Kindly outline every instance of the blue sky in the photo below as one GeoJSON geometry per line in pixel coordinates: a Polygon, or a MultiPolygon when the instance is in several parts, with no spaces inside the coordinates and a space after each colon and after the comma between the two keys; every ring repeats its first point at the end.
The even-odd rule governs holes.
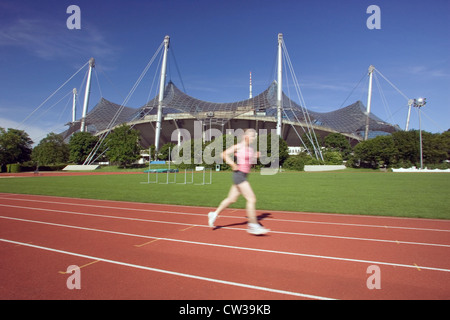
{"type": "MultiPolygon", "coordinates": [[[[358,0],[335,1],[323,0],[281,0],[277,1],[255,0],[149,0],[129,0],[125,1],[83,0],[0,0],[0,127],[17,127],[28,132],[36,143],[51,131],[60,132],[64,130],[64,124],[71,120],[71,104],[69,92],[74,88],[80,89],[87,68],[77,75],[50,100],[30,116],[42,102],[92,57],[96,59],[89,109],[93,108],[101,96],[120,105],[167,34],[171,37],[171,51],[169,65],[169,78],[181,89],[185,88],[188,94],[199,99],[216,102],[230,102],[249,98],[249,71],[253,75],[253,96],[265,90],[274,79],[278,32],[282,34],[308,109],[319,112],[328,112],[360,100],[366,105],[368,77],[364,77],[371,64],[409,98],[426,97],[428,102],[422,113],[422,129],[432,132],[441,132],[450,128],[450,1],[358,0]],[[81,8],[81,30],[70,30],[66,27],[67,7],[73,3],[81,8]],[[368,30],[366,22],[370,16],[365,10],[374,3],[381,9],[381,29],[368,30]],[[352,91],[361,79],[360,85],[352,91]]],[[[406,100],[378,74],[373,85],[372,112],[385,120],[404,128],[408,109],[406,100]]],[[[151,83],[157,71],[155,62],[127,104],[131,107],[140,107],[156,94],[155,88],[150,93],[151,83]]],[[[418,113],[413,109],[410,128],[418,129],[418,113]]],[[[290,79],[284,89],[286,93],[293,83],[290,79]]],[[[293,100],[298,101],[297,95],[290,95],[293,100]]],[[[77,114],[81,117],[81,101],[77,114]]]]}

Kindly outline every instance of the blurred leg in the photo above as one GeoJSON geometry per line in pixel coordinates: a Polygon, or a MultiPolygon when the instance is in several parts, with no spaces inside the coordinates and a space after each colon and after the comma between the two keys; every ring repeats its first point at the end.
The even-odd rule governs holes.
{"type": "Polygon", "coordinates": [[[238,185],[238,187],[240,191],[245,198],[246,200],[246,204],[247,216],[250,223],[258,223],[256,215],[256,197],[248,181],[246,181],[238,185]]]}
{"type": "Polygon", "coordinates": [[[241,192],[240,191],[236,185],[232,185],[232,186],[227,197],[221,202],[219,206],[216,210],[217,215],[219,214],[226,208],[233,203],[236,202],[241,192]]]}

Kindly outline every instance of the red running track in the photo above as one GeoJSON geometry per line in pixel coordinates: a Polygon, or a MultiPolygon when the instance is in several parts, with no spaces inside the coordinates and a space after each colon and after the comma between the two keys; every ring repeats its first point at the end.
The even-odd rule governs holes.
{"type": "Polygon", "coordinates": [[[148,299],[223,300],[346,299],[450,299],[450,221],[293,212],[258,211],[260,222],[272,231],[267,236],[251,236],[246,231],[245,209],[226,209],[216,222],[219,227],[212,231],[207,225],[207,214],[211,208],[80,199],[0,193],[0,299],[148,299]],[[74,264],[79,267],[81,289],[68,289],[67,283],[72,274],[65,271],[74,264]],[[378,283],[382,288],[368,289],[368,284],[378,283]],[[378,267],[374,274],[370,266],[378,267]]]}

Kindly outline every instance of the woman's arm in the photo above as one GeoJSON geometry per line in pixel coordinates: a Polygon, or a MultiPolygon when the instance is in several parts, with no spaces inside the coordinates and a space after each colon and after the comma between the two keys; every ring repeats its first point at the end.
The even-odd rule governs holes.
{"type": "Polygon", "coordinates": [[[229,165],[232,169],[233,171],[237,171],[238,170],[238,166],[237,165],[230,156],[230,155],[234,155],[234,154],[236,151],[237,146],[235,145],[225,150],[222,154],[222,158],[224,159],[225,163],[229,165]]]}

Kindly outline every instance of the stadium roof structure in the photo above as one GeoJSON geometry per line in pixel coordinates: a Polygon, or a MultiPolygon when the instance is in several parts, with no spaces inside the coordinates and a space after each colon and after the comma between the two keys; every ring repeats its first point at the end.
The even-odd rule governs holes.
{"type": "MultiPolygon", "coordinates": [[[[118,124],[126,123],[130,121],[136,113],[135,109],[126,107],[122,107],[115,103],[109,101],[102,97],[93,109],[87,114],[86,119],[87,131],[94,135],[107,129],[112,121],[114,126],[118,124]],[[120,112],[114,122],[113,119],[119,110],[120,112]]],[[[74,132],[80,131],[81,125],[81,119],[76,121],[68,124],[69,125],[69,129],[63,133],[65,139],[71,136],[74,132]]]]}
{"type": "MultiPolygon", "coordinates": [[[[100,144],[109,132],[119,125],[125,123],[140,131],[141,145],[145,148],[154,145],[157,152],[162,144],[169,142],[181,142],[187,129],[191,138],[201,137],[206,141],[217,135],[217,130],[213,131],[207,129],[218,129],[220,134],[226,134],[228,129],[237,129],[252,128],[258,130],[264,129],[283,138],[290,147],[303,146],[308,153],[312,154],[304,140],[310,141],[317,159],[323,158],[317,136],[323,137],[331,133],[340,133],[346,135],[352,144],[376,135],[387,134],[400,130],[399,127],[385,122],[370,112],[372,87],[373,66],[369,66],[369,89],[367,110],[360,100],[346,107],[327,113],[311,112],[304,105],[300,105],[284,94],[282,84],[283,80],[283,57],[285,58],[298,92],[299,88],[283,38],[283,34],[278,33],[278,61],[277,80],[272,82],[267,89],[253,98],[250,73],[250,98],[236,102],[224,103],[209,102],[192,97],[178,89],[172,81],[166,82],[167,55],[171,38],[167,35],[134,87],[138,84],[158,53],[163,52],[161,67],[159,94],[142,107],[135,109],[119,105],[102,98],[92,111],[87,113],[92,70],[95,66],[95,61],[92,57],[89,61],[89,70],[86,86],[82,118],[77,121],[73,119],[68,130],[63,134],[65,138],[78,131],[88,131],[96,135],[101,135],[100,144]]],[[[98,149],[96,145],[84,164],[90,164],[98,149]]],[[[299,97],[299,101],[304,104],[303,99],[299,97]]]]}
{"type": "MultiPolygon", "coordinates": [[[[193,137],[194,121],[201,121],[204,129],[217,128],[224,133],[226,129],[249,128],[274,130],[277,120],[277,81],[272,82],[268,88],[257,96],[241,101],[226,103],[207,102],[190,96],[178,89],[174,83],[170,81],[165,87],[162,103],[162,111],[163,115],[161,141],[165,143],[172,141],[172,133],[177,129],[183,128],[189,130],[193,137]]],[[[337,132],[346,135],[354,144],[363,139],[367,116],[365,107],[361,101],[331,112],[321,113],[307,110],[292,100],[283,93],[283,114],[282,137],[291,146],[300,146],[301,142],[298,135],[304,133],[308,117],[316,134],[322,136],[337,132]]],[[[132,126],[140,131],[142,146],[147,147],[154,144],[159,96],[158,95],[140,108],[124,107],[102,98],[92,110],[86,116],[87,131],[97,135],[124,123],[132,126]]],[[[371,112],[369,117],[370,135],[388,134],[400,130],[398,126],[385,122],[371,112]]],[[[63,134],[67,137],[80,129],[80,120],[70,124],[70,128],[63,134]]]]}

